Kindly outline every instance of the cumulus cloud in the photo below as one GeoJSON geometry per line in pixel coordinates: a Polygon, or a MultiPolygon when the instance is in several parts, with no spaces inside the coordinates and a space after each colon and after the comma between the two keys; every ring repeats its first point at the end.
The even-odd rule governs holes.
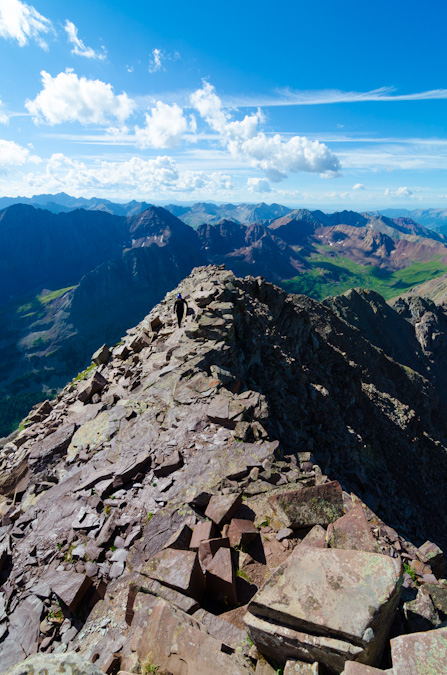
{"type": "Polygon", "coordinates": [[[271,192],[270,184],[268,180],[264,178],[248,178],[247,182],[248,190],[253,193],[267,193],[271,192]]]}
{"type": "Polygon", "coordinates": [[[202,88],[194,92],[190,97],[191,104],[210,127],[220,135],[221,141],[233,156],[246,160],[254,167],[262,169],[270,181],[278,182],[287,177],[288,172],[316,172],[328,175],[335,175],[340,169],[339,159],[331,152],[325,144],[295,135],[288,140],[279,134],[268,136],[259,129],[264,119],[261,111],[245,116],[242,121],[232,120],[228,113],[224,110],[221,99],[217,95],[213,86],[204,80],[202,88]]]}
{"type": "Polygon", "coordinates": [[[69,158],[62,154],[58,153],[51,156],[47,163],[44,171],[30,173],[24,178],[28,185],[35,189],[55,190],[67,189],[74,193],[90,190],[115,192],[125,190],[127,194],[133,189],[140,194],[157,193],[155,194],[189,193],[197,191],[212,193],[233,188],[231,177],[217,172],[209,173],[197,171],[180,171],[174,159],[166,156],[161,156],[147,160],[137,157],[121,162],[99,161],[91,165],[69,158]]]}
{"type": "Polygon", "coordinates": [[[104,60],[106,57],[106,52],[104,47],[102,47],[103,52],[96,52],[92,47],[86,47],[83,41],[78,36],[78,29],[70,20],[66,20],[64,28],[67,34],[69,42],[74,46],[70,53],[80,56],[87,57],[85,58],[104,60]]]}
{"type": "Polygon", "coordinates": [[[384,194],[387,196],[402,197],[412,196],[414,191],[407,187],[400,187],[394,190],[389,188],[386,189],[384,194]]]}
{"type": "Polygon", "coordinates": [[[39,13],[34,7],[21,2],[18,0],[0,0],[0,37],[9,38],[16,40],[20,46],[24,46],[28,43],[30,39],[35,39],[42,48],[46,50],[48,46],[40,34],[47,33],[52,30],[52,25],[51,21],[39,13]]]}
{"type": "Polygon", "coordinates": [[[356,183],[353,187],[352,189],[355,190],[361,190],[365,189],[365,185],[360,183],[356,183]]]}
{"type": "Polygon", "coordinates": [[[145,114],[146,124],[144,128],[136,127],[135,131],[136,143],[142,147],[165,148],[177,146],[186,132],[191,128],[180,107],[176,104],[170,105],[157,100],[156,106],[150,110],[150,112],[145,114]]]}
{"type": "Polygon", "coordinates": [[[79,77],[70,68],[53,78],[48,72],[41,71],[43,88],[33,101],[28,100],[25,105],[28,110],[33,116],[35,122],[46,122],[52,125],[67,122],[73,122],[77,121],[84,125],[91,124],[107,124],[113,117],[122,125],[131,114],[135,106],[134,101],[128,97],[126,93],[115,95],[112,86],[99,80],[90,80],[84,77],[79,77]]]}
{"type": "Polygon", "coordinates": [[[37,156],[31,155],[28,149],[21,146],[14,142],[0,139],[0,168],[3,170],[9,167],[21,166],[28,162],[38,163],[40,160],[37,156]]]}

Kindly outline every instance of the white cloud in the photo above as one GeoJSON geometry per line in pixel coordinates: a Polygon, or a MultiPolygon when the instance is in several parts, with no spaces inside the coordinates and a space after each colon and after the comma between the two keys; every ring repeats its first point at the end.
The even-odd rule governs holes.
{"type": "Polygon", "coordinates": [[[158,48],[153,48],[152,54],[149,65],[148,70],[151,74],[163,68],[161,61],[165,59],[165,55],[162,50],[158,48]]]}
{"type": "Polygon", "coordinates": [[[264,178],[248,178],[247,182],[248,190],[252,193],[267,193],[271,192],[270,184],[268,180],[264,178]]]}
{"type": "Polygon", "coordinates": [[[407,187],[400,187],[394,190],[393,190],[389,188],[386,189],[384,193],[387,196],[394,196],[398,197],[407,196],[412,196],[414,191],[407,187]]]}
{"type": "Polygon", "coordinates": [[[31,155],[28,149],[21,146],[14,142],[0,139],[0,168],[4,169],[8,167],[21,166],[28,162],[38,163],[40,160],[37,156],[31,155]]]}
{"type": "Polygon", "coordinates": [[[221,99],[216,95],[214,86],[204,80],[202,89],[195,91],[190,97],[190,101],[192,105],[211,128],[220,133],[225,133],[226,124],[229,120],[229,116],[224,112],[221,99]]]}
{"type": "Polygon", "coordinates": [[[90,80],[84,77],[79,78],[70,68],[53,78],[49,73],[41,70],[43,88],[33,101],[28,100],[25,105],[28,110],[33,116],[36,123],[44,121],[52,125],[61,123],[78,121],[82,124],[107,124],[110,118],[115,118],[121,125],[130,116],[135,106],[134,101],[125,94],[115,95],[112,86],[99,80],[90,80]]]}
{"type": "Polygon", "coordinates": [[[8,124],[9,122],[9,118],[7,114],[2,110],[3,106],[1,99],[0,100],[0,124],[8,124]]]}
{"type": "Polygon", "coordinates": [[[353,187],[352,189],[355,190],[363,190],[365,189],[365,185],[360,183],[356,183],[353,187]]]}
{"type": "Polygon", "coordinates": [[[228,97],[224,100],[225,106],[267,107],[282,106],[323,105],[341,103],[357,103],[374,101],[383,102],[426,100],[440,100],[447,99],[447,89],[439,89],[407,94],[396,94],[394,87],[382,87],[377,89],[365,92],[334,90],[308,90],[294,91],[286,88],[279,90],[273,95],[244,95],[228,97]]]}
{"type": "Polygon", "coordinates": [[[212,85],[204,80],[202,89],[198,90],[191,95],[190,102],[209,126],[220,134],[222,144],[227,147],[232,156],[244,159],[254,167],[262,169],[270,181],[277,182],[287,177],[287,172],[317,172],[322,174],[333,175],[337,173],[340,167],[337,157],[322,143],[298,136],[293,136],[287,140],[279,134],[268,136],[258,128],[264,119],[261,111],[245,116],[242,121],[233,120],[223,108],[222,102],[212,85]]]}
{"type": "Polygon", "coordinates": [[[96,52],[92,47],[86,47],[83,41],[78,36],[78,29],[70,20],[66,20],[64,28],[67,34],[69,42],[74,46],[70,53],[80,56],[87,57],[85,58],[104,60],[106,57],[106,52],[104,47],[102,47],[103,52],[96,52]]]}
{"type": "Polygon", "coordinates": [[[47,33],[52,30],[52,25],[51,21],[39,13],[34,7],[21,2],[18,0],[0,0],[0,36],[6,38],[16,39],[20,46],[25,46],[30,39],[35,39],[43,49],[47,49],[47,45],[40,35],[43,33],[47,33]]]}
{"type": "Polygon", "coordinates": [[[147,160],[137,157],[121,162],[98,161],[89,165],[84,162],[71,159],[58,152],[49,159],[43,172],[29,173],[23,180],[34,189],[57,190],[63,189],[75,194],[89,190],[99,193],[110,192],[114,194],[121,191],[128,196],[131,190],[140,194],[169,194],[202,192],[210,195],[218,191],[231,190],[233,186],[230,177],[218,172],[180,171],[174,159],[163,155],[147,160]]]}
{"type": "Polygon", "coordinates": [[[146,122],[146,126],[142,128],[136,126],[135,133],[136,143],[142,147],[165,148],[174,147],[179,144],[182,138],[190,127],[182,109],[177,104],[169,105],[157,100],[156,106],[149,112],[145,114],[146,122]]]}

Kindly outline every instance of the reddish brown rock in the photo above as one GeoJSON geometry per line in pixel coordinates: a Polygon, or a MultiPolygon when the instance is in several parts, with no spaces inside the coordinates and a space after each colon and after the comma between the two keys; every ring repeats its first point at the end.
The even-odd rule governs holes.
{"type": "Polygon", "coordinates": [[[192,533],[191,528],[187,524],[183,524],[169,539],[163,547],[164,549],[173,548],[171,549],[185,550],[189,548],[190,546],[191,537],[192,533]]]}
{"type": "Polygon", "coordinates": [[[207,565],[206,570],[206,585],[208,597],[216,600],[221,603],[233,605],[237,604],[236,583],[236,575],[232,560],[231,550],[228,548],[220,548],[207,565]]]}
{"type": "Polygon", "coordinates": [[[136,627],[132,623],[130,635],[124,647],[121,668],[128,671],[134,671],[136,665],[147,660],[155,669],[175,675],[188,674],[201,675],[253,675],[253,669],[236,653],[228,654],[221,641],[207,634],[202,625],[195,619],[160,599],[153,605],[149,599],[151,614],[146,607],[135,617],[136,627]]]}
{"type": "Polygon", "coordinates": [[[391,640],[391,653],[393,665],[393,671],[394,675],[447,675],[447,628],[443,628],[435,630],[415,633],[408,635],[401,635],[391,640]]]}
{"type": "Polygon", "coordinates": [[[244,545],[245,546],[252,542],[258,534],[258,531],[253,522],[243,519],[232,519],[228,529],[228,536],[232,547],[244,545]]]}
{"type": "Polygon", "coordinates": [[[368,521],[365,516],[363,508],[361,504],[357,504],[351,511],[334,522],[329,524],[327,532],[327,540],[330,547],[335,548],[349,550],[359,550],[374,553],[381,553],[381,550],[376,541],[373,535],[368,521]]]}
{"type": "Polygon", "coordinates": [[[343,516],[343,494],[341,486],[337,480],[312,487],[279,494],[269,498],[270,504],[285,527],[297,528],[308,527],[319,524],[325,526],[343,516]]]}
{"type": "Polygon", "coordinates": [[[308,533],[303,539],[298,546],[310,546],[318,548],[327,548],[326,530],[320,525],[315,525],[308,533]]]}
{"type": "Polygon", "coordinates": [[[200,543],[198,552],[200,565],[204,571],[206,570],[213,557],[217,552],[221,548],[230,548],[229,538],[223,537],[225,538],[220,538],[204,541],[200,543]]]}
{"type": "Polygon", "coordinates": [[[53,592],[69,607],[70,611],[75,612],[81,603],[85,595],[92,585],[92,581],[87,575],[69,572],[54,572],[49,576],[48,581],[53,592]]]}
{"type": "Polygon", "coordinates": [[[198,557],[196,553],[192,551],[169,549],[164,549],[157,554],[147,563],[142,568],[141,573],[191,597],[200,601],[204,591],[205,583],[205,579],[198,561],[198,557]]]}
{"type": "Polygon", "coordinates": [[[183,463],[183,459],[179,452],[176,449],[171,456],[165,460],[159,465],[154,468],[154,472],[155,476],[160,477],[164,477],[169,475],[177,470],[182,467],[183,463]]]}
{"type": "MultiPolygon", "coordinates": [[[[379,675],[380,673],[384,674],[384,671],[371,666],[362,664],[354,661],[348,661],[345,666],[344,675],[379,675]]],[[[286,675],[286,673],[283,674],[286,675]]],[[[410,673],[407,674],[410,675],[410,673]]]]}
{"type": "Polygon", "coordinates": [[[96,371],[93,376],[87,384],[80,391],[78,395],[78,399],[84,403],[90,400],[93,395],[102,391],[108,382],[100,372],[96,371]]]}
{"type": "Polygon", "coordinates": [[[192,550],[197,550],[199,547],[201,542],[214,538],[216,533],[216,528],[215,524],[211,521],[204,521],[196,524],[193,529],[192,536],[189,546],[192,550]]]}
{"type": "Polygon", "coordinates": [[[427,561],[427,562],[436,578],[440,579],[445,577],[445,560],[443,552],[437,545],[427,540],[418,550],[422,555],[423,562],[427,561]]]}
{"type": "Polygon", "coordinates": [[[242,503],[242,498],[241,494],[231,494],[227,495],[222,495],[212,496],[205,512],[206,517],[210,518],[218,527],[222,527],[224,523],[229,521],[236,512],[242,503]]]}

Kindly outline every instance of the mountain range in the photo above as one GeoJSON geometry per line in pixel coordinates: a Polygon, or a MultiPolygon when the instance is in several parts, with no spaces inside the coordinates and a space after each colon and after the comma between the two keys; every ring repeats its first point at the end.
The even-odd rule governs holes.
{"type": "MultiPolygon", "coordinates": [[[[86,200],[89,207],[56,213],[28,204],[14,204],[0,211],[0,317],[3,327],[0,345],[0,435],[21,419],[30,400],[56,389],[88,364],[91,353],[100,342],[114,343],[174,286],[196,266],[207,264],[224,265],[239,275],[260,275],[291,292],[304,293],[320,300],[358,286],[373,288],[389,298],[405,292],[417,284],[447,274],[447,250],[445,237],[405,217],[396,218],[345,211],[331,214],[303,209],[292,210],[276,205],[195,205],[179,216],[206,214],[211,218],[191,226],[165,208],[132,203],[127,215],[111,213],[99,207],[99,200],[86,200]],[[234,217],[218,220],[225,209],[234,217]],[[16,409],[15,402],[23,399],[23,406],[16,409]]],[[[76,202],[66,195],[44,196],[40,199],[65,200],[66,210],[76,202]]]]}

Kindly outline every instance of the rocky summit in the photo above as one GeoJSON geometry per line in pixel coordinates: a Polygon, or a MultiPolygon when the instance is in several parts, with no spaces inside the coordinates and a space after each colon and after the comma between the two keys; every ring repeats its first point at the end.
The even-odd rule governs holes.
{"type": "Polygon", "coordinates": [[[422,341],[419,323],[399,312],[364,294],[327,304],[283,291],[259,277],[238,278],[220,266],[198,267],[114,347],[102,345],[93,356],[93,365],[67,385],[56,399],[36,405],[14,434],[0,441],[0,674],[63,673],[71,674],[252,675],[345,673],[351,675],[386,672],[401,675],[447,673],[447,583],[445,579],[447,447],[444,391],[430,375],[436,364],[436,350],[426,353],[427,333],[440,329],[435,320],[426,324],[422,341]],[[188,301],[188,314],[179,329],[172,309],[178,292],[188,301]],[[366,322],[352,320],[355,304],[376,319],[366,322]],[[390,315],[402,330],[387,332],[380,322],[390,315]]]}

